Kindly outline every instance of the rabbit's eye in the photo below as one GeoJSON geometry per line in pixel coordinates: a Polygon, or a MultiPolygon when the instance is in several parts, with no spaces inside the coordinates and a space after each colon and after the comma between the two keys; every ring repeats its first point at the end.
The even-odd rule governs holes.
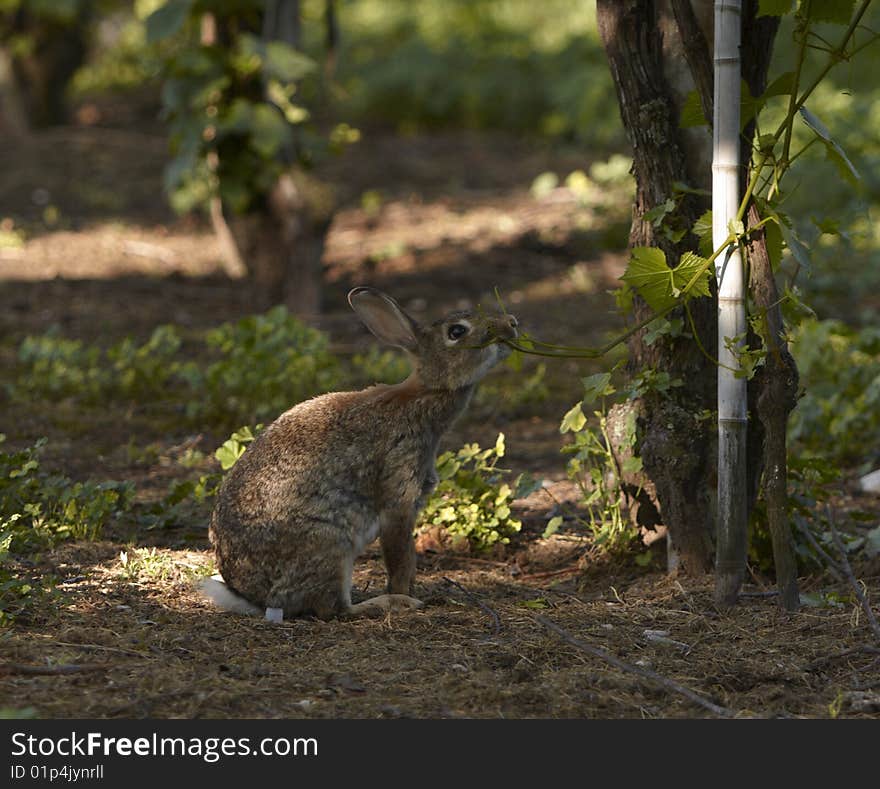
{"type": "Polygon", "coordinates": [[[448,327],[447,334],[450,340],[456,341],[468,333],[468,327],[462,324],[455,323],[448,327]]]}

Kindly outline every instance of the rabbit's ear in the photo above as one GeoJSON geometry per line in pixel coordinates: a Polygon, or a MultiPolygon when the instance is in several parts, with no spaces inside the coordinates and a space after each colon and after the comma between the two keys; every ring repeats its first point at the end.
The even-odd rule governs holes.
{"type": "Polygon", "coordinates": [[[417,348],[417,325],[391,297],[373,288],[367,287],[357,287],[348,294],[348,302],[369,330],[384,343],[412,351],[417,348]]]}

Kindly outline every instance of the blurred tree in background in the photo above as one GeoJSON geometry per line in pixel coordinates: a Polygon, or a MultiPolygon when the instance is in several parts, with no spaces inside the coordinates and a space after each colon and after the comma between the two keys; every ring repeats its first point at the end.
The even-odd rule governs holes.
{"type": "Polygon", "coordinates": [[[98,4],[89,0],[3,0],[0,4],[0,106],[3,118],[3,131],[21,136],[29,129],[59,124],[67,121],[66,89],[73,76],[85,62],[92,20],[98,4]]]}
{"type": "Polygon", "coordinates": [[[207,204],[223,248],[228,272],[236,277],[248,273],[254,284],[258,307],[284,302],[295,314],[314,314],[320,310],[320,266],[324,237],[332,216],[332,196],[306,169],[312,158],[314,141],[299,130],[310,114],[298,97],[301,82],[317,68],[315,62],[300,51],[302,25],[300,0],[168,0],[147,17],[147,43],[164,44],[163,114],[169,121],[174,158],[166,173],[166,187],[177,210],[186,210],[207,204]]]}

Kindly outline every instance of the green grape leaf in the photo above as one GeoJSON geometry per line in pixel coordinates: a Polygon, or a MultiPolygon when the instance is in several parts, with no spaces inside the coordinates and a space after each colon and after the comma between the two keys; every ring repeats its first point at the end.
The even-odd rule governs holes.
{"type": "Polygon", "coordinates": [[[582,405],[588,405],[603,397],[611,395],[616,391],[614,387],[610,382],[611,378],[611,373],[600,373],[583,378],[582,381],[585,391],[582,405]]]}
{"type": "Polygon", "coordinates": [[[674,304],[695,277],[698,277],[691,286],[689,296],[706,296],[710,295],[709,282],[711,266],[707,265],[706,259],[690,252],[684,253],[675,269],[670,269],[666,263],[666,257],[662,250],[651,247],[637,247],[632,250],[632,256],[626,273],[620,278],[635,289],[654,311],[661,312],[674,304]]]}

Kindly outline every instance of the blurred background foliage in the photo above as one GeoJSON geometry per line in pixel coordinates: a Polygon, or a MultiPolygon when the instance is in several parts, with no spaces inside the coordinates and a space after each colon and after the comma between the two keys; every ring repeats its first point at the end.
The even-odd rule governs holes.
{"type": "MultiPolygon", "coordinates": [[[[880,65],[880,46],[876,42],[859,52],[853,61],[840,63],[819,87],[807,106],[829,129],[835,141],[843,148],[858,174],[858,179],[844,177],[839,164],[829,158],[823,145],[812,145],[794,167],[783,208],[795,222],[800,237],[810,248],[810,269],[798,273],[797,282],[804,292],[806,302],[823,318],[837,318],[860,325],[876,324],[880,300],[877,296],[880,285],[880,137],[880,83],[875,76],[880,65]],[[863,306],[852,309],[857,301],[863,306]]],[[[785,17],[778,35],[770,80],[791,69],[795,56],[792,40],[792,17],[785,17]]],[[[816,137],[802,122],[796,128],[793,152],[816,137]]],[[[782,103],[768,106],[762,126],[769,129],[783,114],[782,103]]],[[[875,3],[866,16],[865,27],[880,32],[880,10],[875,3]]],[[[819,24],[815,31],[830,42],[840,37],[840,27],[819,24]]],[[[815,57],[808,56],[805,72],[810,79],[825,57],[816,52],[815,57]]],[[[856,46],[869,42],[868,30],[856,34],[856,46]]],[[[793,268],[790,257],[786,269],[791,272],[793,268]]]]}
{"type": "MultiPolygon", "coordinates": [[[[303,0],[303,49],[326,67],[311,86],[311,97],[324,99],[322,110],[352,123],[388,125],[403,133],[443,128],[498,129],[556,139],[562,138],[610,148],[624,145],[613,87],[596,29],[593,3],[573,4],[555,0],[537,4],[527,0],[443,0],[350,0],[336,4],[338,43],[328,56],[325,0],[303,0]]],[[[161,62],[155,49],[147,46],[146,18],[162,4],[162,0],[107,1],[108,9],[96,23],[95,44],[90,60],[77,74],[72,85],[75,95],[140,88],[161,75],[161,62]]],[[[36,3],[40,0],[4,0],[8,3],[36,3]]]]}
{"type": "MultiPolygon", "coordinates": [[[[550,0],[337,0],[332,40],[328,40],[326,0],[302,0],[303,50],[322,66],[302,82],[300,96],[317,122],[331,129],[343,122],[359,130],[382,129],[406,135],[441,129],[499,130],[549,143],[579,146],[591,160],[627,150],[611,79],[596,28],[595,4],[550,0]]],[[[796,282],[818,315],[863,324],[871,321],[878,305],[880,230],[880,135],[880,86],[875,77],[880,60],[880,47],[874,45],[861,52],[855,62],[839,64],[818,91],[808,107],[828,127],[859,173],[859,180],[843,179],[821,145],[813,145],[800,159],[783,206],[811,251],[811,269],[798,272],[796,282]],[[848,308],[854,296],[863,305],[854,311],[848,308]]],[[[163,58],[172,42],[148,44],[147,19],[167,0],[0,0],[0,30],[6,54],[14,56],[52,45],[63,59],[68,107],[124,92],[142,97],[143,123],[158,122],[163,58]]],[[[790,16],[785,18],[777,39],[771,79],[790,69],[795,57],[790,16]]],[[[766,107],[763,124],[768,128],[783,109],[782,99],[766,107]]],[[[242,4],[244,0],[202,0],[201,7],[222,9],[242,4]]],[[[880,8],[869,10],[865,28],[880,30],[880,8]]],[[[804,125],[794,150],[813,136],[804,125]]],[[[816,29],[833,41],[835,28],[816,29]]],[[[807,64],[817,66],[822,60],[818,53],[807,64]]],[[[867,41],[868,32],[857,35],[857,44],[867,41]]]]}

